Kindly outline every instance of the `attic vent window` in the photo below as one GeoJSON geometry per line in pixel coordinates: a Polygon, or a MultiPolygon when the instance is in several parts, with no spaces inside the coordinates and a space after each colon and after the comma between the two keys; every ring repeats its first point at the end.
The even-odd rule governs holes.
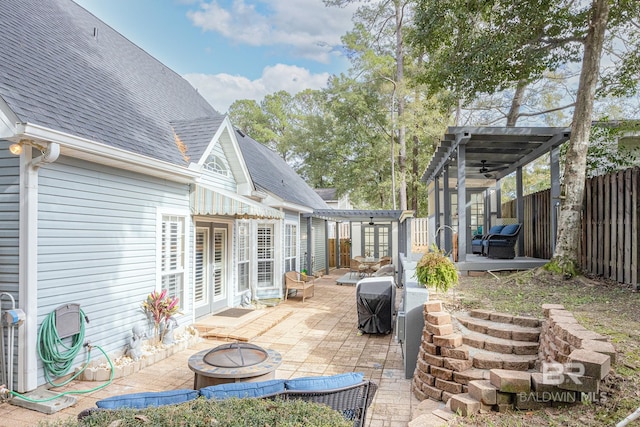
{"type": "Polygon", "coordinates": [[[221,175],[226,176],[230,175],[229,169],[223,160],[223,159],[218,156],[213,155],[209,157],[208,162],[204,163],[204,167],[208,170],[221,175]]]}

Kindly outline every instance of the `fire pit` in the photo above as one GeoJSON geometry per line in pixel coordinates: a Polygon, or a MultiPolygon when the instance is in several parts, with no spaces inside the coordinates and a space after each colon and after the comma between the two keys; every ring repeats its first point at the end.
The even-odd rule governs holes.
{"type": "Polygon", "coordinates": [[[274,378],[276,369],[281,363],[281,355],[276,351],[262,348],[253,344],[235,342],[237,343],[224,344],[214,348],[201,351],[191,356],[188,361],[189,368],[195,373],[194,382],[194,389],[199,389],[206,386],[245,381],[249,382],[266,380],[274,378]]]}

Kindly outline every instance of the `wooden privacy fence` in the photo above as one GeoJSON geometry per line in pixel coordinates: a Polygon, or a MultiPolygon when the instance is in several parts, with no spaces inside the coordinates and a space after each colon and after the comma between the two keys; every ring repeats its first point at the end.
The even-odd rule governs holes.
{"type": "Polygon", "coordinates": [[[638,197],[640,170],[638,167],[589,179],[585,188],[585,206],[582,218],[581,264],[584,270],[619,282],[638,285],[639,217],[640,209],[638,197]]]}
{"type": "MultiPolygon", "coordinates": [[[[524,197],[524,217],[523,226],[521,232],[524,236],[524,255],[530,257],[546,259],[550,259],[552,255],[551,228],[551,216],[552,214],[550,190],[544,190],[524,197]]],[[[516,205],[516,200],[512,200],[502,205],[502,217],[517,218],[516,205]]]]}
{"type": "MultiPolygon", "coordinates": [[[[340,238],[340,266],[344,268],[349,266],[350,260],[350,238],[340,238]]],[[[329,239],[328,243],[329,247],[329,267],[333,268],[337,267],[336,260],[336,250],[335,239],[329,239]]]]}
{"type": "MultiPolygon", "coordinates": [[[[640,168],[636,167],[629,169],[588,179],[586,183],[581,226],[581,238],[579,250],[579,260],[583,271],[623,283],[638,286],[640,262],[640,202],[639,198],[640,180],[640,168]]],[[[550,189],[525,196],[524,201],[524,220],[522,232],[524,233],[524,256],[548,259],[552,258],[551,223],[552,208],[550,201],[550,189]]],[[[502,217],[516,217],[516,200],[502,204],[502,217]]]]}

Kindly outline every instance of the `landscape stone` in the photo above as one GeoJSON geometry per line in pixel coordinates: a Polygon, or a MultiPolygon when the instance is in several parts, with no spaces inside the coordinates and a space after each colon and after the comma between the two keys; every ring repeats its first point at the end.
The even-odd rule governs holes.
{"type": "Polygon", "coordinates": [[[434,335],[433,339],[433,343],[437,346],[445,347],[450,348],[455,348],[460,346],[463,344],[462,335],[457,333],[453,334],[441,336],[434,335]]]}
{"type": "Polygon", "coordinates": [[[425,322],[425,329],[426,329],[435,336],[444,336],[453,334],[454,331],[452,323],[438,325],[429,323],[430,322],[425,322]]]}
{"type": "Polygon", "coordinates": [[[477,380],[473,381],[470,381],[468,385],[468,392],[471,397],[479,401],[484,404],[488,405],[492,405],[497,404],[497,389],[487,380],[477,380]]]}
{"type": "Polygon", "coordinates": [[[610,363],[615,365],[616,357],[616,351],[612,343],[607,341],[595,340],[582,340],[582,350],[588,350],[608,355],[610,358],[610,363]]]}
{"type": "Polygon", "coordinates": [[[430,300],[432,301],[428,301],[423,304],[423,310],[425,313],[442,312],[443,310],[442,301],[436,300],[430,300]]]}
{"type": "Polygon", "coordinates": [[[453,395],[449,401],[452,412],[460,412],[463,416],[467,416],[471,414],[475,414],[479,413],[481,407],[480,402],[470,397],[468,393],[453,395]]]}
{"type": "Polygon", "coordinates": [[[437,378],[439,378],[445,380],[451,380],[453,377],[453,371],[441,367],[431,366],[430,370],[430,374],[437,378]]]}
{"type": "Polygon", "coordinates": [[[462,392],[462,385],[453,381],[449,381],[438,378],[437,377],[434,386],[446,392],[453,394],[457,394],[462,392]]]}
{"type": "Polygon", "coordinates": [[[432,312],[426,314],[426,322],[436,325],[451,324],[451,317],[449,313],[445,312],[432,312]]]}
{"type": "Polygon", "coordinates": [[[529,392],[531,389],[531,374],[527,372],[499,369],[492,369],[490,372],[490,381],[499,391],[504,392],[512,393],[529,392]]]}
{"type": "Polygon", "coordinates": [[[610,370],[610,358],[608,355],[588,350],[580,349],[576,349],[569,354],[570,363],[582,365],[584,372],[581,374],[588,377],[593,377],[600,380],[604,379],[608,374],[610,370]]]}
{"type": "Polygon", "coordinates": [[[471,368],[473,364],[473,360],[464,360],[448,358],[443,358],[443,366],[448,369],[455,371],[464,371],[471,368]]]}
{"type": "Polygon", "coordinates": [[[442,347],[440,350],[442,356],[455,359],[465,360],[469,360],[469,348],[463,345],[463,346],[456,348],[452,348],[442,347]]]}

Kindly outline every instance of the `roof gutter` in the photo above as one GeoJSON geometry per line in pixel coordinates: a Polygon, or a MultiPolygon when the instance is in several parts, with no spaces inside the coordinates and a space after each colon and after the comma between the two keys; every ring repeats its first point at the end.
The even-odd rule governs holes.
{"type": "Polygon", "coordinates": [[[50,152],[45,151],[41,157],[34,159],[34,166],[44,163],[55,161],[60,154],[67,155],[87,160],[96,163],[138,172],[144,169],[144,173],[172,181],[187,183],[192,182],[202,174],[185,166],[181,166],[142,155],[94,141],[31,123],[16,123],[16,135],[9,139],[18,142],[23,139],[38,141],[46,145],[50,152]]]}

